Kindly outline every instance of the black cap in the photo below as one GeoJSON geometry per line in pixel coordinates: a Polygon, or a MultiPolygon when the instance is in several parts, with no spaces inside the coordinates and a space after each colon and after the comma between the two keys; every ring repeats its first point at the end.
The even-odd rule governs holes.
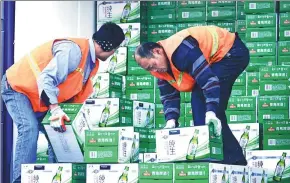
{"type": "Polygon", "coordinates": [[[121,27],[116,24],[111,22],[106,22],[108,23],[103,24],[98,31],[93,34],[92,39],[96,41],[101,47],[105,52],[108,52],[119,47],[122,42],[124,41],[125,37],[124,33],[121,27]]]}

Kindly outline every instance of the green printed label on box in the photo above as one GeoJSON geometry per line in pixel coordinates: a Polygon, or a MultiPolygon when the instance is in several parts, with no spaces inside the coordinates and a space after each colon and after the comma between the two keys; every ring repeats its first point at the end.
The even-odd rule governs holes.
{"type": "Polygon", "coordinates": [[[207,1],[207,3],[208,7],[217,6],[236,6],[236,2],[234,1],[224,1],[214,0],[211,0],[207,1]]]}
{"type": "Polygon", "coordinates": [[[253,42],[272,42],[276,41],[276,28],[248,28],[247,26],[246,35],[246,41],[253,42]]]}
{"type": "Polygon", "coordinates": [[[235,22],[226,21],[228,22],[220,21],[217,21],[213,22],[208,22],[208,25],[214,25],[225,29],[231,32],[235,32],[235,22]]]}
{"type": "Polygon", "coordinates": [[[244,111],[255,111],[256,109],[256,97],[247,96],[243,96],[241,97],[230,97],[229,102],[228,100],[228,105],[227,110],[244,111]]]}
{"type": "Polygon", "coordinates": [[[148,36],[151,37],[167,36],[168,37],[176,33],[176,24],[149,24],[148,27],[148,36]]]}
{"type": "Polygon", "coordinates": [[[176,13],[175,9],[165,9],[161,10],[149,10],[148,13],[148,23],[171,23],[176,22],[176,13]]]}
{"type": "Polygon", "coordinates": [[[280,27],[279,30],[279,41],[290,41],[290,27],[280,27]]]}
{"type": "Polygon", "coordinates": [[[132,100],[136,100],[146,102],[154,102],[154,91],[151,89],[141,89],[139,90],[126,90],[126,98],[132,100]]]}
{"type": "Polygon", "coordinates": [[[79,164],[73,163],[72,166],[72,179],[75,180],[86,180],[86,166],[88,166],[84,163],[77,163],[79,164]]]}
{"type": "Polygon", "coordinates": [[[233,86],[231,94],[231,96],[245,96],[246,94],[246,86],[233,86]]]}
{"type": "Polygon", "coordinates": [[[263,150],[290,150],[290,136],[289,134],[287,135],[264,135],[263,138],[263,150]]]}
{"type": "Polygon", "coordinates": [[[276,55],[276,42],[247,42],[246,45],[248,47],[250,54],[251,58],[253,56],[269,56],[276,55]]]}
{"type": "Polygon", "coordinates": [[[227,117],[228,123],[256,123],[257,120],[256,111],[226,111],[226,115],[227,117]]]}
{"type": "Polygon", "coordinates": [[[290,55],[290,41],[279,41],[278,44],[278,55],[281,56],[285,56],[290,55]]]}
{"type": "Polygon", "coordinates": [[[290,76],[290,68],[287,66],[272,66],[270,67],[260,67],[260,77],[261,81],[268,80],[288,80],[290,76]]]}
{"type": "Polygon", "coordinates": [[[191,27],[200,26],[204,26],[208,24],[204,21],[205,22],[199,22],[185,23],[178,23],[176,24],[177,28],[177,32],[182,31],[180,30],[186,29],[191,27]]]}
{"type": "Polygon", "coordinates": [[[258,97],[258,110],[265,110],[269,109],[278,110],[288,110],[289,108],[289,97],[287,96],[262,96],[258,97]]]}
{"type": "Polygon", "coordinates": [[[246,15],[246,22],[247,28],[254,28],[271,27],[276,27],[276,13],[269,13],[267,14],[260,14],[246,15]]]}
{"type": "Polygon", "coordinates": [[[86,147],[91,146],[114,146],[118,145],[119,139],[119,131],[94,131],[86,130],[85,133],[85,145],[86,147]]]}
{"type": "Polygon", "coordinates": [[[206,7],[206,1],[177,1],[178,5],[177,3],[178,8],[189,8],[202,7],[206,7]]]}
{"type": "Polygon", "coordinates": [[[144,69],[139,66],[135,61],[128,61],[128,75],[149,75],[150,73],[144,69]]]}
{"type": "Polygon", "coordinates": [[[247,96],[258,96],[259,95],[259,91],[260,87],[259,85],[249,85],[247,88],[247,96]]]}
{"type": "Polygon", "coordinates": [[[259,110],[258,117],[258,121],[259,123],[263,123],[268,120],[282,120],[289,119],[289,111],[287,110],[261,110],[260,112],[259,110]]]}
{"type": "Polygon", "coordinates": [[[154,81],[155,81],[153,76],[151,75],[147,75],[145,76],[126,76],[126,89],[153,89],[154,87],[154,81]]]}
{"type": "Polygon", "coordinates": [[[236,29],[239,34],[241,33],[245,33],[246,31],[246,21],[244,20],[237,20],[237,26],[236,24],[237,28],[236,29]]]}
{"type": "Polygon", "coordinates": [[[280,19],[280,27],[287,27],[288,26],[289,28],[290,22],[290,13],[288,12],[286,13],[280,13],[280,17],[279,15],[280,19]]]}
{"type": "Polygon", "coordinates": [[[280,82],[274,81],[261,81],[260,84],[260,95],[290,95],[290,82],[285,80],[283,81],[278,81],[280,82]]]}
{"type": "Polygon", "coordinates": [[[193,22],[206,21],[206,9],[204,8],[182,8],[177,10],[177,15],[176,13],[177,19],[176,17],[177,22],[193,22]]]}
{"type": "Polygon", "coordinates": [[[266,2],[268,1],[260,1],[262,2],[256,1],[245,1],[245,13],[247,14],[258,13],[256,14],[267,13],[271,13],[275,12],[275,3],[277,2],[270,1],[266,2]]]}
{"type": "Polygon", "coordinates": [[[237,86],[245,86],[246,84],[246,72],[242,72],[235,81],[234,85],[237,86]]]}
{"type": "Polygon", "coordinates": [[[289,135],[290,131],[290,120],[288,119],[284,119],[286,120],[276,120],[270,121],[272,120],[266,121],[264,121],[263,126],[263,135],[289,135]]]}
{"type": "Polygon", "coordinates": [[[231,20],[236,18],[236,8],[234,7],[208,7],[207,10],[207,20],[211,21],[220,20],[231,20]]]}
{"type": "Polygon", "coordinates": [[[140,179],[144,179],[159,180],[159,179],[164,180],[172,180],[173,178],[173,164],[169,163],[160,163],[156,164],[142,163],[143,164],[139,164],[139,177],[140,179]]]}
{"type": "MultiPolygon", "coordinates": [[[[271,66],[276,65],[276,56],[258,56],[258,57],[254,55],[250,57],[250,61],[248,67],[245,69],[249,72],[254,72],[254,71],[258,72],[259,71],[259,67],[262,66],[271,66]]],[[[255,54],[254,49],[252,49],[252,53],[255,54]]],[[[261,52],[260,48],[259,47],[259,52],[261,52]]],[[[257,52],[257,49],[256,50],[257,52]]]]}
{"type": "Polygon", "coordinates": [[[247,84],[250,85],[259,85],[260,77],[260,76],[259,72],[248,72],[246,73],[247,77],[247,84]]]}
{"type": "Polygon", "coordinates": [[[172,1],[149,1],[151,2],[147,2],[147,7],[149,10],[154,9],[154,10],[157,9],[172,9],[176,7],[176,2],[172,1]]]}

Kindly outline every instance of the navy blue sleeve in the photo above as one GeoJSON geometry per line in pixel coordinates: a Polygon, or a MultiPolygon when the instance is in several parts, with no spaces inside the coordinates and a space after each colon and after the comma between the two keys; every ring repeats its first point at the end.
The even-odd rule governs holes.
{"type": "Polygon", "coordinates": [[[160,97],[162,105],[163,103],[163,108],[165,116],[165,120],[175,119],[177,122],[180,116],[180,92],[167,82],[168,81],[158,79],[158,81],[157,81],[160,92],[160,97]]]}
{"type": "Polygon", "coordinates": [[[216,113],[219,104],[220,92],[219,78],[213,73],[210,67],[198,45],[198,43],[193,37],[189,37],[185,39],[175,51],[172,57],[172,61],[176,68],[181,71],[189,73],[195,80],[198,85],[202,88],[206,101],[206,111],[212,111],[216,113]]]}

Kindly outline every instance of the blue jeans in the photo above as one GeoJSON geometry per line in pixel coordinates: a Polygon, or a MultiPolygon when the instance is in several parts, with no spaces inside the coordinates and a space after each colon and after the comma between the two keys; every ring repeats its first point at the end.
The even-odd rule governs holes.
{"type": "MultiPolygon", "coordinates": [[[[33,111],[30,101],[27,96],[21,93],[14,91],[8,83],[5,74],[2,79],[1,86],[1,92],[3,100],[10,115],[18,130],[18,135],[16,143],[15,156],[13,164],[11,174],[12,172],[12,183],[16,182],[20,182],[21,178],[21,164],[36,163],[37,157],[37,143],[39,131],[41,131],[46,134],[43,126],[41,122],[44,117],[46,113],[37,113],[33,111]]],[[[48,150],[49,158],[49,162],[54,162],[54,156],[52,147],[49,143],[48,150]]]]}
{"type": "MultiPolygon", "coordinates": [[[[243,154],[242,149],[228,126],[225,112],[227,108],[228,103],[231,93],[233,84],[239,75],[244,71],[247,66],[249,62],[249,50],[240,39],[236,33],[236,38],[232,47],[223,59],[218,62],[211,65],[212,71],[216,74],[219,79],[220,85],[220,101],[216,116],[221,120],[222,127],[224,159],[221,163],[230,164],[234,164],[237,162],[247,162],[243,154]]],[[[192,96],[191,101],[192,109],[194,124],[196,126],[205,125],[205,117],[206,109],[205,98],[202,90],[197,84],[192,91],[192,96]]]]}

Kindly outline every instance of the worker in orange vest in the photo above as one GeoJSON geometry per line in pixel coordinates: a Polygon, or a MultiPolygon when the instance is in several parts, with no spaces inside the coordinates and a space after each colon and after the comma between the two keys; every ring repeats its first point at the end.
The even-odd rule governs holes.
{"type": "MultiPolygon", "coordinates": [[[[83,103],[91,94],[93,90],[92,79],[98,71],[99,64],[99,60],[105,61],[118,48],[125,38],[123,31],[119,25],[109,22],[102,25],[98,31],[93,34],[92,39],[80,38],[62,38],[49,41],[37,47],[28,53],[8,69],[2,79],[1,94],[8,111],[17,127],[18,131],[13,169],[13,182],[20,181],[21,164],[30,163],[36,163],[37,143],[39,132],[44,130],[41,122],[48,110],[51,114],[50,120],[52,128],[59,132],[65,132],[65,128],[64,121],[71,121],[58,104],[66,102],[83,103]]],[[[49,144],[49,161],[54,163],[53,152],[49,144]]]]}
{"type": "Polygon", "coordinates": [[[241,147],[228,126],[225,112],[234,82],[247,66],[249,62],[249,51],[239,37],[237,33],[231,33],[224,29],[214,26],[200,26],[196,27],[191,27],[180,31],[166,39],[156,42],[146,42],[138,46],[135,52],[135,58],[138,64],[158,79],[158,85],[160,92],[160,98],[163,105],[166,123],[165,128],[174,128],[179,126],[178,119],[180,115],[180,92],[192,92],[191,97],[191,102],[194,126],[209,124],[214,124],[216,136],[223,134],[224,160],[220,163],[242,165],[246,165],[247,163],[242,151],[241,147]]]}

